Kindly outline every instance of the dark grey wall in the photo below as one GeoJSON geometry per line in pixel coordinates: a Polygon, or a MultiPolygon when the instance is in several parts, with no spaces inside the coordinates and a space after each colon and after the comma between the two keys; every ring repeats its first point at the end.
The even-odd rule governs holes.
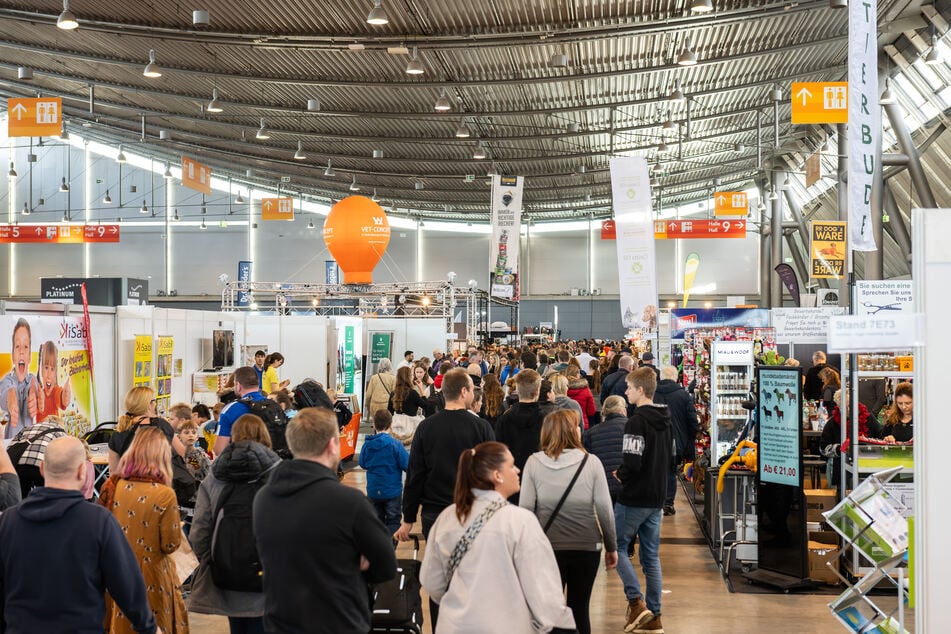
{"type": "Polygon", "coordinates": [[[542,300],[526,299],[520,300],[520,324],[523,329],[527,326],[538,327],[539,322],[554,322],[554,306],[558,306],[558,325],[563,339],[593,338],[614,339],[621,339],[627,331],[621,324],[621,316],[618,299],[599,298],[589,296],[577,298],[563,297],[542,300]]]}

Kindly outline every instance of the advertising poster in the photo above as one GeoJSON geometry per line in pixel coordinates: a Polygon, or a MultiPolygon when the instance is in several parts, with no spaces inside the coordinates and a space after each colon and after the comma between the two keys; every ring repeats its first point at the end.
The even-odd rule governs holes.
{"type": "Polygon", "coordinates": [[[518,299],[518,271],[520,240],[520,224],[524,178],[520,176],[497,176],[492,178],[492,215],[491,219],[492,229],[492,239],[490,245],[491,295],[508,299],[518,299]]]}
{"type": "Polygon", "coordinates": [[[655,331],[657,327],[657,299],[655,265],[654,224],[652,220],[651,193],[646,159],[642,157],[611,158],[610,166],[615,226],[622,325],[626,328],[636,328],[648,331],[655,331]]]}
{"type": "Polygon", "coordinates": [[[391,354],[391,349],[392,333],[386,332],[371,333],[371,349],[370,362],[375,364],[385,358],[390,358],[391,354]]]}
{"type": "Polygon", "coordinates": [[[854,310],[854,314],[881,317],[885,317],[899,313],[913,313],[913,280],[861,280],[856,282],[856,296],[854,310]]]}
{"type": "Polygon", "coordinates": [[[3,437],[9,439],[22,429],[38,422],[50,421],[57,422],[71,435],[81,436],[93,427],[92,381],[89,368],[88,345],[88,333],[81,317],[0,316],[0,341],[5,341],[12,347],[0,351],[0,421],[3,425],[3,437]]]}
{"type": "Polygon", "coordinates": [[[849,223],[848,248],[859,251],[875,251],[877,247],[873,235],[871,194],[875,172],[881,173],[881,164],[876,164],[881,154],[881,108],[868,106],[877,103],[880,93],[878,82],[878,72],[868,72],[878,66],[878,47],[868,43],[877,41],[877,2],[873,0],[849,3],[848,84],[848,199],[849,223]]]}
{"type": "Polygon", "coordinates": [[[800,394],[801,374],[798,368],[760,367],[758,371],[759,444],[758,449],[759,455],[760,481],[799,488],[801,480],[801,462],[800,439],[802,427],[800,394]]]}
{"type": "Polygon", "coordinates": [[[156,365],[156,406],[158,415],[164,417],[167,413],[170,404],[171,394],[172,357],[173,353],[173,337],[169,336],[159,336],[157,344],[156,365]]]}
{"type": "Polygon", "coordinates": [[[813,279],[842,279],[845,268],[846,250],[846,223],[839,221],[816,221],[812,223],[811,246],[811,263],[810,274],[813,279]]]}
{"type": "Polygon", "coordinates": [[[133,361],[134,365],[133,372],[133,386],[150,386],[152,377],[152,349],[153,345],[151,335],[135,335],[133,361]]]}
{"type": "Polygon", "coordinates": [[[247,290],[248,286],[251,281],[251,273],[252,261],[238,261],[238,282],[241,284],[238,291],[237,302],[237,306],[250,306],[251,302],[251,293],[247,290]]]}
{"type": "Polygon", "coordinates": [[[671,341],[683,340],[686,329],[707,328],[724,328],[733,327],[766,328],[770,326],[770,311],[766,309],[716,308],[709,309],[695,308],[671,310],[671,341]]]}

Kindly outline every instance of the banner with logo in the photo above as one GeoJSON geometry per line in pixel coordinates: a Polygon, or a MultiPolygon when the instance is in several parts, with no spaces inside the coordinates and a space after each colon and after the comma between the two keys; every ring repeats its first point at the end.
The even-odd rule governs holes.
{"type": "Polygon", "coordinates": [[[811,255],[811,263],[810,274],[812,278],[840,279],[844,276],[846,256],[846,222],[838,221],[813,221],[812,226],[810,251],[811,255]]]}
{"type": "Polygon", "coordinates": [[[685,262],[684,273],[683,295],[682,300],[682,307],[686,308],[691,290],[700,264],[700,257],[696,252],[688,254],[685,262]]]}
{"type": "MultiPolygon", "coordinates": [[[[251,261],[238,261],[238,276],[237,281],[242,284],[247,284],[251,282],[251,261]]],[[[237,296],[237,306],[250,306],[251,300],[251,295],[246,286],[240,287],[237,296]]]]}
{"type": "Polygon", "coordinates": [[[157,344],[156,365],[156,408],[159,416],[166,416],[170,405],[173,348],[173,336],[159,336],[157,344]]]}
{"type": "Polygon", "coordinates": [[[789,292],[794,302],[797,307],[801,306],[801,296],[798,278],[793,268],[788,263],[779,263],[774,269],[789,292]]]}
{"type": "Polygon", "coordinates": [[[881,110],[879,106],[877,26],[877,1],[849,2],[848,95],[849,110],[848,115],[848,192],[849,226],[848,249],[862,251],[876,251],[877,247],[872,231],[872,217],[871,194],[875,171],[882,169],[878,162],[881,155],[881,110]]]}
{"type": "Polygon", "coordinates": [[[22,429],[38,422],[51,421],[57,423],[72,435],[81,436],[92,428],[93,405],[88,350],[88,332],[82,317],[18,316],[0,316],[0,340],[12,346],[6,351],[0,351],[0,421],[3,425],[3,437],[9,439],[22,429]]]}
{"type": "Polygon", "coordinates": [[[636,328],[653,332],[657,326],[657,298],[655,268],[654,228],[652,218],[651,193],[646,159],[642,157],[623,157],[611,159],[610,165],[615,225],[622,325],[626,328],[636,328]]]}
{"type": "Polygon", "coordinates": [[[136,335],[133,359],[134,366],[133,377],[133,386],[151,386],[152,374],[152,356],[153,344],[151,335],[136,335]]]}
{"type": "Polygon", "coordinates": [[[736,327],[759,328],[766,328],[770,326],[770,313],[769,309],[723,308],[694,308],[686,309],[682,308],[671,310],[671,341],[682,340],[687,329],[702,328],[732,328],[736,327]]]}
{"type": "Polygon", "coordinates": [[[491,296],[513,299],[518,299],[518,270],[520,239],[520,223],[524,177],[506,176],[495,175],[492,180],[492,239],[490,246],[491,296]]]}

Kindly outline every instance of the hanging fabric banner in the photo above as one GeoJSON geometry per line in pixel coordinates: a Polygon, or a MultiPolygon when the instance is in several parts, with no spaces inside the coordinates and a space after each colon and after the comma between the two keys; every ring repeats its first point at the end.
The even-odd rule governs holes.
{"type": "Polygon", "coordinates": [[[650,331],[657,329],[657,300],[655,266],[654,228],[652,218],[651,195],[646,158],[634,156],[611,159],[610,165],[616,238],[622,325],[627,328],[637,328],[650,331]]]}
{"type": "Polygon", "coordinates": [[[799,283],[798,279],[794,270],[788,263],[780,263],[774,268],[781,280],[788,290],[794,302],[797,307],[801,306],[801,297],[799,283]]]}
{"type": "Polygon", "coordinates": [[[700,256],[696,253],[689,253],[686,259],[684,270],[684,277],[682,307],[686,308],[690,293],[692,289],[696,275],[700,262],[700,256]]]}
{"type": "Polygon", "coordinates": [[[518,299],[518,271],[520,236],[520,221],[522,205],[522,197],[524,177],[503,176],[495,175],[492,180],[492,239],[490,246],[491,295],[511,299],[518,299]]]}
{"type": "Polygon", "coordinates": [[[881,154],[881,109],[879,105],[877,25],[877,1],[849,2],[849,41],[848,98],[849,102],[848,129],[849,166],[848,173],[848,197],[849,219],[848,244],[850,250],[873,251],[878,249],[872,230],[872,219],[871,194],[875,172],[882,170],[879,161],[881,154]]]}

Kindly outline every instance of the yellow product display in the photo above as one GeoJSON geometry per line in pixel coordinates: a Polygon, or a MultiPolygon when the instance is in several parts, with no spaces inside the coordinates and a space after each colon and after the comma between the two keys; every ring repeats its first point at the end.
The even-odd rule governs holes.
{"type": "Polygon", "coordinates": [[[739,463],[745,466],[749,469],[755,472],[757,469],[757,444],[748,440],[740,442],[729,458],[720,469],[717,481],[717,492],[722,494],[724,487],[724,482],[725,474],[734,463],[739,463]]]}

